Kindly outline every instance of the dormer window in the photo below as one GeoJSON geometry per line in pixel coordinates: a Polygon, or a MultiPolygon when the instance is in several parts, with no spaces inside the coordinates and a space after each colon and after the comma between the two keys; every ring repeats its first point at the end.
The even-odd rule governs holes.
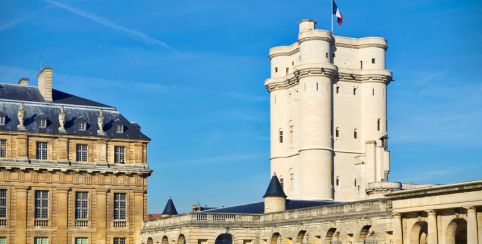
{"type": "Polygon", "coordinates": [[[120,124],[116,124],[116,133],[123,133],[124,131],[124,125],[120,124]]]}
{"type": "Polygon", "coordinates": [[[2,115],[1,117],[0,115],[0,125],[5,125],[6,121],[6,116],[2,115]]]}
{"type": "Polygon", "coordinates": [[[86,131],[87,125],[87,123],[85,122],[80,122],[78,123],[79,131],[86,131]]]}
{"type": "Polygon", "coordinates": [[[38,124],[39,128],[46,128],[47,126],[47,120],[43,118],[42,118],[38,120],[38,124]]]}

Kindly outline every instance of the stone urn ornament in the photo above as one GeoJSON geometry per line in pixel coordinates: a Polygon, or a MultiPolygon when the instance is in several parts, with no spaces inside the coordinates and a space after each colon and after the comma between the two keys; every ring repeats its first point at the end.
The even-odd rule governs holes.
{"type": "Polygon", "coordinates": [[[64,112],[64,106],[61,106],[61,112],[58,117],[59,119],[60,128],[59,126],[59,132],[65,133],[66,131],[64,127],[65,121],[66,116],[64,112]]]}
{"type": "Polygon", "coordinates": [[[23,103],[20,103],[20,107],[17,114],[18,116],[19,123],[18,128],[20,130],[25,130],[24,122],[25,116],[25,111],[23,107],[23,103]]]}
{"type": "Polygon", "coordinates": [[[105,135],[105,132],[103,130],[104,118],[103,114],[103,110],[101,109],[100,108],[100,113],[97,120],[99,128],[98,133],[100,135],[105,135]]]}

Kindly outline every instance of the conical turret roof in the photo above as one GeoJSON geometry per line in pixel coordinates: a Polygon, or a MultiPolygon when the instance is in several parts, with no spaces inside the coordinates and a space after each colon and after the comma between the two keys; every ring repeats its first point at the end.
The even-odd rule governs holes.
{"type": "Polygon", "coordinates": [[[178,214],[176,209],[171,198],[170,197],[162,214],[163,215],[176,215],[178,214]]]}
{"type": "Polygon", "coordinates": [[[283,189],[276,174],[274,174],[271,179],[270,183],[266,192],[264,196],[262,197],[287,197],[283,190],[283,189]]]}

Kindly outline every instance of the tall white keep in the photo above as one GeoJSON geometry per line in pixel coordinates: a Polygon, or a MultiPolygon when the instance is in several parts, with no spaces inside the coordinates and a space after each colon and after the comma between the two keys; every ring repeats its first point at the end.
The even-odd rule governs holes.
{"type": "Polygon", "coordinates": [[[392,79],[392,72],[385,70],[385,52],[387,47],[385,38],[371,37],[357,39],[335,36],[329,31],[315,29],[315,20],[301,20],[299,24],[298,41],[291,45],[270,48],[271,70],[271,78],[265,81],[265,86],[270,93],[271,117],[271,174],[276,172],[289,199],[322,200],[332,199],[349,201],[368,198],[386,190],[389,170],[389,152],[387,148],[387,124],[386,87],[392,79]]]}

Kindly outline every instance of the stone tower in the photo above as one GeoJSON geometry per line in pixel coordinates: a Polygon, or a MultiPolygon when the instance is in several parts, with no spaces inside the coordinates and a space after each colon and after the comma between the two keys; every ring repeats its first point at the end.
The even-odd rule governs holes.
{"type": "Polygon", "coordinates": [[[271,174],[277,172],[281,183],[289,198],[294,199],[344,200],[348,201],[368,198],[367,191],[370,187],[370,183],[387,181],[389,169],[389,153],[387,149],[386,94],[386,87],[392,79],[392,73],[385,69],[385,52],[387,47],[385,38],[371,37],[357,39],[338,36],[333,36],[331,32],[315,29],[316,20],[304,20],[299,22],[298,41],[290,46],[278,46],[270,49],[271,69],[271,78],[265,81],[265,86],[270,93],[271,115],[271,174]]]}

